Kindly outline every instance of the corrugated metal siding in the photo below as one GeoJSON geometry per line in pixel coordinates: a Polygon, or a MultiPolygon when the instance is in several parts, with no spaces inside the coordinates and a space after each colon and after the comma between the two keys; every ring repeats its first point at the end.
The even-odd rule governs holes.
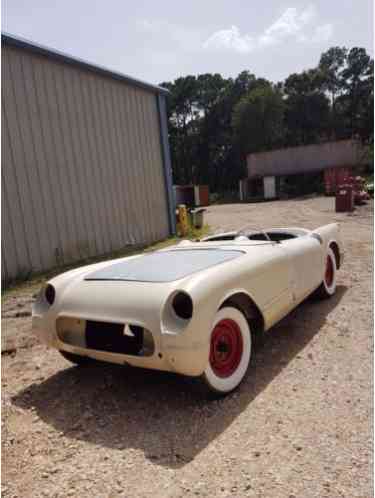
{"type": "Polygon", "coordinates": [[[4,46],[2,57],[2,167],[3,279],[8,279],[76,260],[117,250],[128,244],[146,243],[166,237],[169,233],[167,196],[161,147],[157,94],[129,84],[13,47],[4,46]]]}
{"type": "Polygon", "coordinates": [[[321,171],[328,167],[332,167],[353,166],[358,164],[363,156],[363,150],[358,142],[351,140],[343,140],[334,142],[294,147],[271,151],[251,154],[247,156],[248,177],[251,178],[259,176],[276,176],[318,171],[321,171]]]}

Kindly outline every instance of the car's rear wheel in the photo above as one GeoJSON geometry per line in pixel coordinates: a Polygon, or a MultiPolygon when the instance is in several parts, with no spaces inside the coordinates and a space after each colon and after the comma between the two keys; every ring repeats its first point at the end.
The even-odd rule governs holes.
{"type": "Polygon", "coordinates": [[[78,355],[68,352],[61,350],[59,350],[60,353],[65,359],[74,364],[83,366],[91,364],[95,362],[93,359],[85,356],[78,355]]]}
{"type": "Polygon", "coordinates": [[[317,291],[319,297],[324,299],[330,297],[334,295],[336,290],[336,284],[337,266],[335,254],[331,248],[328,248],[326,259],[325,273],[323,281],[317,291]]]}
{"type": "Polygon", "coordinates": [[[252,340],[250,328],[247,320],[243,313],[236,308],[228,306],[220,309],[217,313],[214,321],[210,337],[210,352],[208,364],[202,376],[205,385],[209,391],[218,395],[223,395],[235,390],[244,378],[250,362],[252,348],[252,340]]]}

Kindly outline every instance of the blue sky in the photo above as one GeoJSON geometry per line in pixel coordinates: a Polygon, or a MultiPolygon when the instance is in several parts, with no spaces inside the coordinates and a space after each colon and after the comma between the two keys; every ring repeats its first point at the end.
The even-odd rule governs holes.
{"type": "Polygon", "coordinates": [[[217,71],[224,76],[235,76],[243,70],[248,70],[261,77],[277,82],[294,72],[316,66],[321,52],[334,45],[365,47],[373,56],[373,8],[371,0],[317,0],[312,2],[263,0],[192,0],[188,2],[179,2],[175,0],[144,1],[96,0],[64,0],[59,2],[51,0],[2,0],[2,30],[48,46],[135,77],[141,78],[153,83],[172,80],[183,75],[217,71]]]}

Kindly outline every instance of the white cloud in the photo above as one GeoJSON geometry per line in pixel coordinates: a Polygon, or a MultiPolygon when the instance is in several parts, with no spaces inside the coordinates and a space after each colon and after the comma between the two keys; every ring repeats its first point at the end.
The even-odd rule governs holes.
{"type": "Polygon", "coordinates": [[[333,35],[333,28],[332,24],[327,24],[319,26],[315,29],[313,36],[312,37],[312,41],[315,43],[325,42],[331,39],[333,35]]]}
{"type": "Polygon", "coordinates": [[[206,40],[203,45],[204,48],[223,49],[231,49],[237,52],[242,53],[247,53],[252,51],[254,47],[254,41],[251,36],[247,35],[241,35],[239,30],[237,26],[232,26],[230,29],[217,31],[206,40]]]}
{"type": "Polygon", "coordinates": [[[304,27],[312,22],[316,16],[316,12],[314,6],[310,6],[299,14],[296,8],[289,8],[282,14],[280,18],[264,31],[264,34],[259,37],[259,44],[270,45],[280,43],[283,39],[294,36],[298,38],[304,37],[303,30],[304,27]]]}
{"type": "Polygon", "coordinates": [[[313,5],[309,5],[299,16],[299,21],[303,24],[307,24],[315,20],[317,16],[317,12],[315,6],[313,5]]]}
{"type": "Polygon", "coordinates": [[[328,41],[332,36],[334,27],[330,24],[312,26],[316,22],[317,14],[315,6],[311,5],[300,11],[296,8],[287,8],[280,17],[260,34],[256,36],[248,34],[241,34],[239,28],[235,26],[215,32],[203,43],[204,49],[219,50],[225,49],[242,54],[267,46],[278,45],[288,40],[300,42],[309,42],[318,43],[328,41]]]}

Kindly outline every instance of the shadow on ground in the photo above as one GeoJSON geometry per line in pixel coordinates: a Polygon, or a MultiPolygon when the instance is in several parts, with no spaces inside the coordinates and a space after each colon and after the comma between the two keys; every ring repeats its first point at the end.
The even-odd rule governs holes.
{"type": "Polygon", "coordinates": [[[81,440],[104,447],[120,450],[134,448],[143,451],[146,457],[157,464],[173,468],[181,467],[190,461],[227,428],[258,394],[262,392],[292,359],[296,357],[321,329],[328,315],[338,304],[347,290],[345,286],[339,286],[334,297],[325,301],[307,300],[271,330],[262,348],[258,351],[245,379],[236,393],[218,401],[209,401],[198,394],[190,380],[173,374],[100,364],[86,368],[72,367],[61,371],[39,384],[34,384],[12,398],[18,407],[27,408],[34,407],[39,417],[69,438],[81,440]]]}

